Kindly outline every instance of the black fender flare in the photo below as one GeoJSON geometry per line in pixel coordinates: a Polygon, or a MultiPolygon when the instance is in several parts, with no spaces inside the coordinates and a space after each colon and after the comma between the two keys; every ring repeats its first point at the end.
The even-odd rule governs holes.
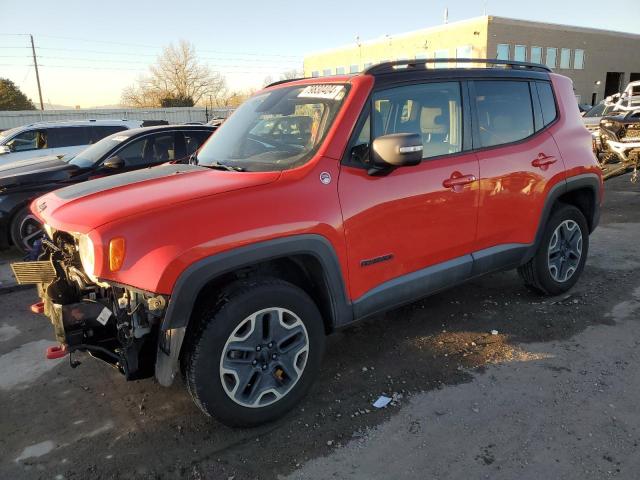
{"type": "Polygon", "coordinates": [[[315,234],[300,234],[259,242],[230,250],[199,260],[187,268],[179,277],[173,289],[164,319],[161,326],[162,331],[179,328],[187,326],[198,295],[203,287],[209,282],[222,275],[244,267],[248,267],[266,261],[298,255],[311,255],[319,262],[323,270],[325,283],[328,289],[331,302],[331,325],[338,326],[347,323],[353,319],[352,309],[346,293],[345,284],[338,259],[333,246],[325,237],[315,234]]]}
{"type": "Polygon", "coordinates": [[[337,255],[331,244],[325,237],[315,234],[301,234],[260,242],[226,251],[200,260],[188,267],[179,277],[173,289],[162,324],[158,343],[155,372],[156,378],[161,385],[168,386],[172,384],[178,369],[180,353],[192,312],[199,293],[208,283],[223,274],[269,260],[297,255],[310,255],[319,261],[322,266],[325,284],[329,291],[331,317],[329,320],[334,328],[353,322],[353,309],[346,292],[345,285],[337,255]]]}
{"type": "Polygon", "coordinates": [[[593,217],[588,220],[592,231],[596,228],[599,222],[600,214],[600,205],[601,201],[600,194],[601,181],[599,176],[594,173],[588,173],[566,178],[564,181],[558,183],[552,187],[547,196],[540,219],[534,242],[527,251],[521,263],[523,264],[529,261],[536,253],[542,240],[545,228],[554,206],[559,198],[563,195],[572,191],[587,188],[592,191],[594,208],[593,217]]]}

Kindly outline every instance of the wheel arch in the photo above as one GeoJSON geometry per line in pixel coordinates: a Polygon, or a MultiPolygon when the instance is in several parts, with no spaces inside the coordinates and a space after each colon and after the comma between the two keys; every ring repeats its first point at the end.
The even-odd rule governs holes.
{"type": "Polygon", "coordinates": [[[182,273],[175,284],[161,327],[156,369],[156,376],[161,384],[170,385],[177,369],[184,337],[194,320],[194,312],[199,304],[207,299],[207,294],[218,290],[234,280],[253,274],[281,278],[303,289],[314,301],[322,314],[326,333],[353,320],[353,311],[347,295],[345,283],[337,255],[332,245],[325,237],[314,234],[304,234],[270,240],[230,250],[201,260],[193,264],[182,273]]]}
{"type": "Polygon", "coordinates": [[[566,178],[566,180],[558,183],[552,187],[547,196],[540,219],[534,242],[528,250],[521,262],[522,265],[529,261],[535,254],[541,242],[547,222],[553,211],[560,204],[568,204],[576,206],[584,214],[588,224],[590,234],[596,228],[599,222],[600,214],[600,205],[601,179],[596,173],[589,173],[566,178]]]}

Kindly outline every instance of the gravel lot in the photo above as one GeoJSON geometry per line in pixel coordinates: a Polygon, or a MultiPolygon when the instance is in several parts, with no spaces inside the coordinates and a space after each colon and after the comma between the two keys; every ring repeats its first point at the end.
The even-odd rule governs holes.
{"type": "Polygon", "coordinates": [[[125,383],[117,372],[87,357],[77,369],[70,369],[66,360],[44,361],[43,350],[53,342],[53,331],[44,317],[28,313],[28,306],[36,300],[34,290],[22,290],[0,295],[0,478],[121,478],[268,479],[272,478],[327,479],[451,478],[456,479],[568,479],[637,478],[640,467],[640,372],[638,368],[640,337],[640,257],[635,246],[640,236],[640,187],[626,175],[607,181],[607,196],[600,227],[592,237],[590,257],[581,280],[569,295],[544,299],[524,289],[515,272],[500,272],[352,327],[330,337],[322,374],[302,406],[279,422],[252,430],[231,429],[201,415],[179,382],[167,390],[149,380],[125,383]],[[389,407],[378,411],[371,405],[382,393],[396,399],[389,407]]]}

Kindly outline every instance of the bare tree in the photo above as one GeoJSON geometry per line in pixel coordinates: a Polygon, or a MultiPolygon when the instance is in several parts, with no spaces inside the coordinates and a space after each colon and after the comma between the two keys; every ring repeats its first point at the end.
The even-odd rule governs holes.
{"type": "Polygon", "coordinates": [[[149,74],[139,78],[137,85],[131,86],[125,89],[122,94],[122,104],[140,107],[157,107],[163,104],[196,104],[200,102],[206,102],[210,96],[217,96],[222,91],[226,90],[226,83],[224,78],[220,73],[211,71],[208,66],[202,64],[198,61],[194,45],[182,39],[177,46],[170,44],[158,58],[157,63],[149,67],[149,74]]]}
{"type": "Polygon", "coordinates": [[[302,72],[296,69],[294,69],[283,72],[281,76],[281,80],[290,80],[300,78],[304,76],[302,72]]]}

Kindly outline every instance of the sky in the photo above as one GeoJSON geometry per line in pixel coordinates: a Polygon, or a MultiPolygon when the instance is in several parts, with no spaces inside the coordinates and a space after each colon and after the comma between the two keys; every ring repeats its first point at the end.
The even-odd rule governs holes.
{"type": "Polygon", "coordinates": [[[302,70],[302,59],[306,53],[354,43],[356,36],[366,40],[442,24],[444,8],[448,8],[450,22],[483,15],[485,11],[490,15],[638,33],[640,29],[640,0],[617,0],[607,9],[603,0],[540,0],[523,2],[516,0],[409,0],[379,1],[375,0],[271,1],[236,0],[228,2],[216,0],[200,1],[186,0],[90,1],[66,0],[61,2],[0,0],[0,77],[10,78],[36,103],[38,96],[28,34],[34,35],[44,102],[59,105],[89,107],[119,104],[122,90],[144,74],[166,45],[184,39],[192,42],[201,61],[225,76],[230,90],[243,90],[260,87],[267,76],[278,79],[283,71],[302,70]]]}

